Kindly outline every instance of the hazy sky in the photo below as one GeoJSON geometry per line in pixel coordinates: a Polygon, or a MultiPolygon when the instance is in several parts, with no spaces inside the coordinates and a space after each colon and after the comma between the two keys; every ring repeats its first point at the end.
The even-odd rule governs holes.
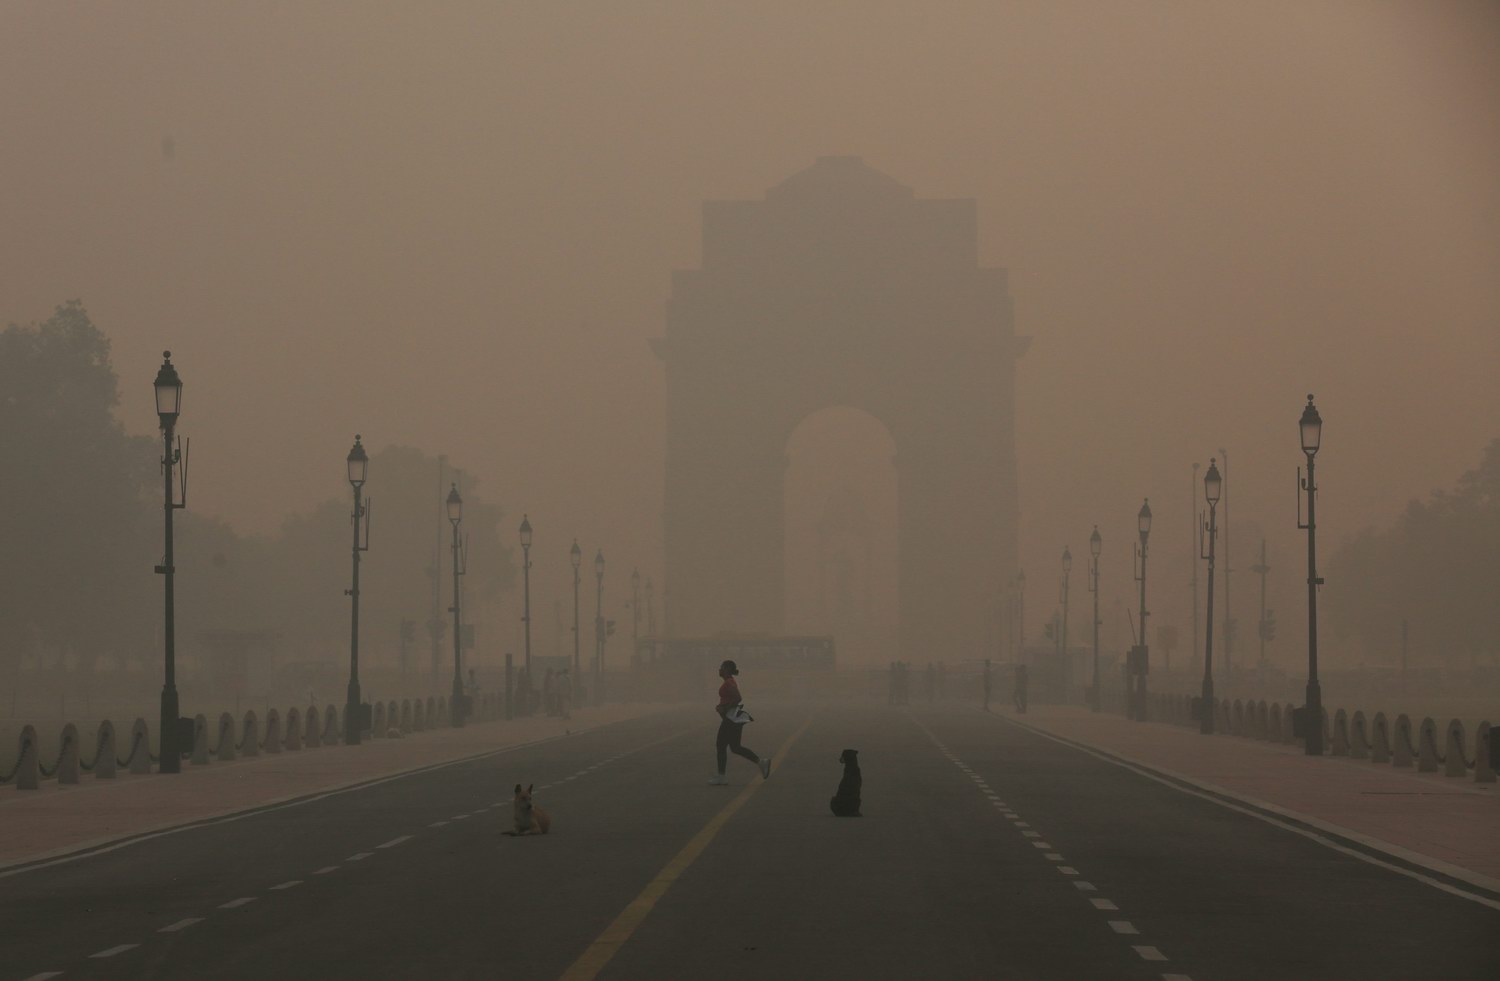
{"type": "MultiPolygon", "coordinates": [[[[1191,462],[1230,449],[1233,517],[1258,520],[1284,554],[1278,570],[1293,602],[1295,425],[1306,392],[1316,392],[1326,421],[1320,518],[1329,544],[1460,475],[1500,426],[1500,6],[1478,3],[794,3],[6,3],[0,6],[0,321],[31,322],[76,296],[113,340],[128,429],[154,432],[148,385],[167,346],[187,383],[182,430],[193,437],[193,507],[249,530],[274,530],[284,515],[344,490],[342,458],[356,430],[375,448],[397,441],[448,454],[484,479],[488,495],[536,525],[537,578],[562,587],[569,543],[602,544],[618,570],[659,574],[663,372],[645,342],[661,332],[671,269],[697,266],[702,200],[754,197],[823,154],[855,154],[926,196],[977,198],[982,262],[1010,268],[1018,331],[1036,338],[1018,373],[1023,558],[1033,584],[1052,576],[1063,543],[1082,555],[1093,522],[1105,536],[1106,605],[1130,591],[1128,542],[1142,495],[1151,495],[1160,528],[1158,621],[1185,622],[1191,462]]],[[[1050,612],[1050,585],[1037,589],[1034,623],[1050,612]]]]}

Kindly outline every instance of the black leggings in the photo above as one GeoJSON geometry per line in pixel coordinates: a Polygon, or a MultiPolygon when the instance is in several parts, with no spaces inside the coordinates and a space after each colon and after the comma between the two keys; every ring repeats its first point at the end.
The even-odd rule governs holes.
{"type": "Polygon", "coordinates": [[[718,774],[723,775],[727,766],[726,749],[753,762],[759,763],[758,754],[740,744],[743,725],[730,722],[726,719],[722,721],[717,734],[716,747],[718,774]]]}

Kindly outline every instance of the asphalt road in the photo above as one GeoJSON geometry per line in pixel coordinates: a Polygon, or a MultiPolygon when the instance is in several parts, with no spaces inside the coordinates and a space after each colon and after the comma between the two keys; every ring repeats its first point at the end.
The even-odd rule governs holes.
{"type": "Polygon", "coordinates": [[[36,978],[552,978],[661,979],[665,978],[1444,979],[1500,977],[1500,912],[1147,778],[966,706],[944,710],[760,706],[744,741],[764,753],[795,739],[764,785],[749,762],[730,757],[730,787],[707,787],[716,719],[710,710],[681,711],[637,720],[0,878],[0,980],[36,978]],[[512,785],[532,782],[555,824],[547,837],[505,838],[512,785]],[[828,811],[844,747],[859,748],[864,774],[864,818],[836,820],[828,811]]]}

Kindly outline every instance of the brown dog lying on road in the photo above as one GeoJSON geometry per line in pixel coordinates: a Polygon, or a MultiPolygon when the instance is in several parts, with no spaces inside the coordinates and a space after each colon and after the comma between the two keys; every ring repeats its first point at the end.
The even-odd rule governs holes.
{"type": "Polygon", "coordinates": [[[512,836],[532,834],[548,834],[550,827],[550,816],[542,809],[534,805],[532,798],[532,784],[523,789],[521,785],[517,783],[513,803],[514,830],[503,833],[512,836]]]}

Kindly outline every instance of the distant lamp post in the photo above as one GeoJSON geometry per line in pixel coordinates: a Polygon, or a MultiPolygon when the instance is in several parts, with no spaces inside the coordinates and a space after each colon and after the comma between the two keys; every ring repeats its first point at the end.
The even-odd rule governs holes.
{"type": "Polygon", "coordinates": [[[1088,590],[1093,596],[1093,667],[1091,709],[1096,712],[1101,711],[1102,699],[1099,659],[1099,599],[1098,595],[1099,559],[1102,549],[1102,540],[1096,524],[1090,538],[1090,558],[1088,590]]]}
{"type": "Polygon", "coordinates": [[[570,559],[573,572],[573,623],[574,645],[574,685],[581,685],[583,680],[581,670],[580,641],[581,640],[579,602],[580,586],[580,573],[582,558],[582,552],[576,538],[570,551],[570,559]]]}
{"type": "Polygon", "coordinates": [[[641,578],[638,569],[633,569],[631,575],[632,597],[631,605],[632,611],[632,648],[631,652],[632,658],[639,652],[639,635],[641,618],[640,613],[640,600],[641,578]]]}
{"type": "Polygon", "coordinates": [[[1200,557],[1207,560],[1207,595],[1205,625],[1204,672],[1201,695],[1200,730],[1201,734],[1212,734],[1214,730],[1215,705],[1212,666],[1214,586],[1217,528],[1217,506],[1222,494],[1222,479],[1215,460],[1211,459],[1210,466],[1204,477],[1204,488],[1205,498],[1209,506],[1209,516],[1206,522],[1200,526],[1200,557]],[[1205,553],[1202,540],[1206,532],[1207,548],[1205,553]]]}
{"type": "Polygon", "coordinates": [[[601,549],[597,550],[593,565],[596,577],[596,610],[595,627],[596,639],[594,672],[595,676],[595,703],[603,705],[604,693],[604,668],[605,622],[602,612],[603,581],[605,569],[605,560],[601,549]]]}
{"type": "Polygon", "coordinates": [[[352,532],[352,568],[351,587],[347,594],[351,597],[350,673],[344,717],[344,736],[346,745],[359,745],[363,727],[361,689],[359,679],[359,646],[360,554],[368,549],[368,507],[362,496],[362,489],[368,474],[368,458],[360,437],[358,433],[346,459],[347,477],[353,491],[352,532]]]}
{"type": "Polygon", "coordinates": [[[466,572],[460,535],[460,527],[463,515],[463,502],[454,482],[446,499],[447,516],[452,529],[453,604],[451,608],[453,624],[454,673],[450,701],[450,720],[453,727],[464,726],[463,700],[464,694],[461,671],[461,655],[462,641],[460,579],[466,572]]]}
{"type": "Polygon", "coordinates": [[[1152,523],[1152,513],[1149,507],[1149,499],[1145,499],[1138,515],[1139,543],[1137,547],[1138,565],[1136,576],[1139,586],[1139,641],[1132,653],[1133,662],[1129,674],[1133,682],[1132,701],[1128,716],[1137,721],[1145,721],[1147,714],[1147,680],[1149,672],[1149,651],[1147,625],[1149,615],[1146,603],[1146,576],[1148,541],[1152,523]]]}
{"type": "MultiPolygon", "coordinates": [[[[1313,400],[1314,396],[1310,393],[1299,423],[1301,444],[1307,463],[1307,475],[1304,481],[1299,472],[1299,484],[1307,499],[1307,518],[1305,524],[1299,520],[1299,528],[1307,530],[1308,554],[1308,677],[1306,689],[1305,749],[1306,755],[1323,755],[1323,717],[1317,658],[1317,588],[1325,581],[1317,575],[1316,563],[1315,514],[1316,487],[1314,473],[1314,459],[1320,447],[1322,420],[1313,400]]],[[[1301,496],[1299,492],[1299,512],[1301,496]]]]}
{"type": "Polygon", "coordinates": [[[1065,545],[1062,549],[1062,618],[1058,625],[1058,645],[1062,650],[1062,663],[1059,669],[1062,673],[1062,696],[1067,700],[1069,688],[1073,687],[1073,666],[1068,650],[1068,596],[1073,578],[1073,552],[1065,545]]]}
{"type": "Polygon", "coordinates": [[[527,515],[523,514],[523,520],[519,528],[519,540],[523,550],[523,612],[524,634],[524,667],[529,686],[532,678],[530,602],[529,595],[529,572],[531,567],[529,552],[532,542],[532,528],[527,515]]]}
{"type": "Polygon", "coordinates": [[[174,447],[175,426],[180,413],[183,384],[170,360],[171,351],[164,351],[162,364],[154,381],[156,407],[163,436],[163,455],[161,463],[164,480],[164,563],[156,566],[155,572],[164,576],[164,683],[160,700],[159,773],[180,773],[181,754],[186,748],[179,738],[179,698],[175,683],[175,633],[173,511],[185,507],[185,462],[179,446],[174,447]],[[182,501],[174,489],[174,465],[183,463],[182,501]]]}
{"type": "Polygon", "coordinates": [[[1025,659],[1025,644],[1026,636],[1024,627],[1025,609],[1025,595],[1026,577],[1024,571],[1019,569],[1016,577],[1017,591],[1017,613],[1016,620],[1017,642],[1017,663],[1023,663],[1025,659]]]}

